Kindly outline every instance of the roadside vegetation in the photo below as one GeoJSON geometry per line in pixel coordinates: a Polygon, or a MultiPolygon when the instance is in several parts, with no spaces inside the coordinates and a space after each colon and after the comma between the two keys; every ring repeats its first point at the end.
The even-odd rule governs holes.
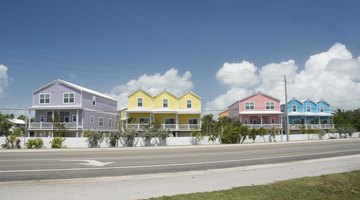
{"type": "Polygon", "coordinates": [[[241,187],[228,190],[219,191],[213,192],[197,193],[182,195],[171,196],[171,197],[166,196],[158,198],[150,198],[153,200],[195,200],[227,200],[231,199],[248,200],[265,200],[269,199],[286,200],[298,199],[305,200],[341,200],[339,199],[348,200],[356,200],[360,199],[360,171],[354,171],[340,174],[327,175],[316,177],[309,177],[284,181],[266,185],[241,187]]]}

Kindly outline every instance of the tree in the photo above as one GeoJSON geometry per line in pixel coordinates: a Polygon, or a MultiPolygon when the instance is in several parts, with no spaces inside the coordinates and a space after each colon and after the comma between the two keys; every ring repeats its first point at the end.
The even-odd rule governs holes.
{"type": "Polygon", "coordinates": [[[216,124],[212,114],[207,114],[209,115],[204,115],[201,120],[202,121],[201,132],[205,135],[209,136],[216,133],[215,128],[215,126],[216,124]]]}
{"type": "Polygon", "coordinates": [[[3,135],[8,136],[10,132],[9,133],[9,129],[13,126],[11,122],[9,120],[13,115],[12,116],[7,114],[3,115],[5,114],[0,113],[0,135],[3,135]]]}
{"type": "Polygon", "coordinates": [[[263,137],[264,142],[265,144],[265,139],[266,129],[265,129],[262,127],[261,127],[258,132],[259,132],[259,136],[263,137]]]}
{"type": "Polygon", "coordinates": [[[24,120],[26,122],[27,121],[27,117],[25,115],[21,115],[17,117],[17,119],[24,120]]]}

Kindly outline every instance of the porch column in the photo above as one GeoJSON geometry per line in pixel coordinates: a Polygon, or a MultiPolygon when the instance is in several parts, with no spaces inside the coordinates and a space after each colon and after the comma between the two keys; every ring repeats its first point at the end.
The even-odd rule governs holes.
{"type": "Polygon", "coordinates": [[[262,128],[263,121],[262,114],[260,116],[261,118],[260,123],[261,121],[261,126],[262,128]]]}
{"type": "Polygon", "coordinates": [[[77,109],[77,113],[76,117],[77,115],[76,120],[76,137],[79,137],[78,127],[79,129],[78,125],[79,117],[79,109],[77,109]]]}
{"type": "Polygon", "coordinates": [[[175,130],[179,130],[179,116],[177,112],[176,114],[176,126],[175,130]]]}
{"type": "Polygon", "coordinates": [[[29,110],[28,121],[28,126],[26,130],[27,130],[27,136],[30,137],[30,131],[29,131],[31,120],[31,110],[29,110]]]}

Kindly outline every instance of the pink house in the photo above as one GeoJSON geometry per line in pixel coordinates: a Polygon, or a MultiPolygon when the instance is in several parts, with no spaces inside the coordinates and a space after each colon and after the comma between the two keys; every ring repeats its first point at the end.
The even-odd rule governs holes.
{"type": "Polygon", "coordinates": [[[233,120],[239,120],[242,124],[247,126],[250,128],[258,128],[262,127],[268,129],[274,128],[278,130],[282,129],[282,114],[283,114],[280,110],[280,100],[264,93],[260,92],[252,95],[238,101],[237,101],[228,107],[229,113],[229,117],[233,120]]]}

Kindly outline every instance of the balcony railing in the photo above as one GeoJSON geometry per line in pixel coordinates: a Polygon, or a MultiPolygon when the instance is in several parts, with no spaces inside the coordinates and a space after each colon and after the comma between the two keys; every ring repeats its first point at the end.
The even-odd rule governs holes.
{"type": "MultiPolygon", "coordinates": [[[[198,130],[200,129],[200,125],[198,124],[161,124],[161,128],[165,130],[176,131],[185,131],[198,130]]],[[[144,131],[146,128],[147,124],[126,124],[126,128],[128,129],[135,130],[144,131]]]]}
{"type": "Polygon", "coordinates": [[[334,128],[334,124],[294,124],[289,126],[290,130],[300,130],[301,128],[310,129],[332,129],[334,128]]]}
{"type": "Polygon", "coordinates": [[[281,129],[282,128],[282,124],[242,124],[248,127],[249,128],[255,128],[255,129],[263,127],[262,128],[270,129],[271,128],[277,128],[281,129]]]}
{"type": "Polygon", "coordinates": [[[83,128],[81,122],[62,122],[58,123],[44,122],[31,122],[29,125],[29,130],[50,130],[59,129],[61,124],[63,124],[66,129],[72,129],[83,128]]]}

